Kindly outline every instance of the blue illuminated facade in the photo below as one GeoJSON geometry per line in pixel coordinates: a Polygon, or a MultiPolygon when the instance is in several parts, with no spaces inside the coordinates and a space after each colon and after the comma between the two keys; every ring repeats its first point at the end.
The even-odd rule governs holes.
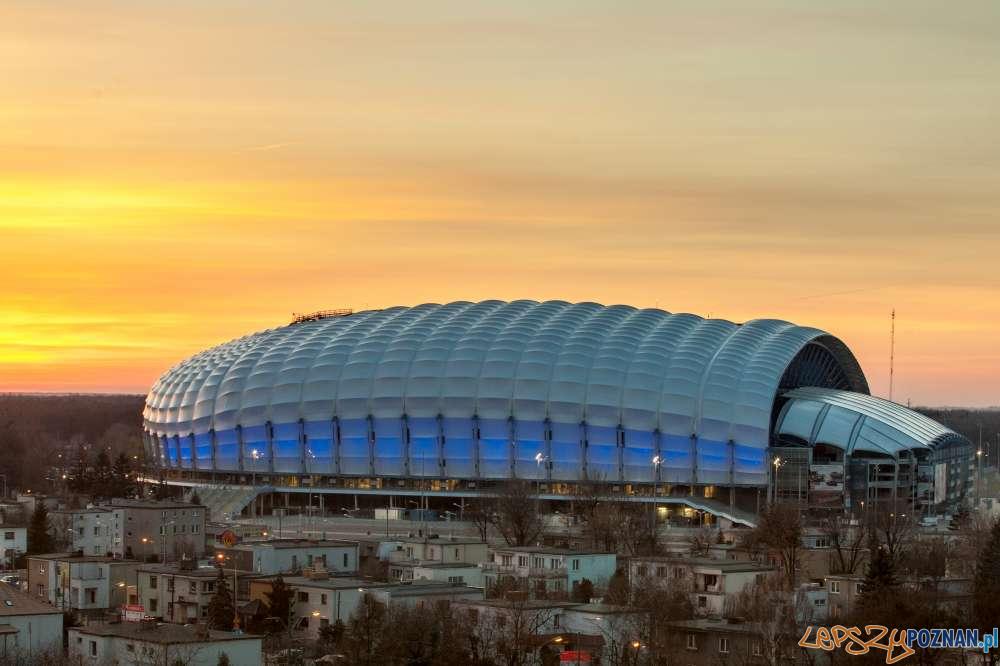
{"type": "Polygon", "coordinates": [[[742,324],[653,309],[555,301],[484,301],[397,307],[299,323],[247,336],[198,354],[165,373],[149,393],[144,414],[147,455],[165,468],[219,473],[476,480],[517,478],[572,482],[588,479],[622,483],[664,483],[760,487],[768,484],[768,454],[778,395],[799,386],[815,386],[868,393],[867,384],[855,358],[842,342],[821,330],[763,318],[742,324]]]}

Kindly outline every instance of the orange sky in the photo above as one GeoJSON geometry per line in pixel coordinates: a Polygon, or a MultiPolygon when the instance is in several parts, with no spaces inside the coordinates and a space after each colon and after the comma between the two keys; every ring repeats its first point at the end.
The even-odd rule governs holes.
{"type": "Polygon", "coordinates": [[[240,335],[287,322],[293,311],[494,298],[554,298],[652,306],[736,320],[770,316],[821,327],[843,338],[858,355],[876,394],[887,393],[890,309],[897,308],[896,399],[917,404],[1000,405],[1000,187],[1000,6],[993,0],[963,2],[962,11],[936,1],[812,3],[788,2],[635,3],[567,2],[299,3],[269,7],[237,2],[13,2],[0,5],[0,390],[145,392],[160,373],[189,354],[240,335]]]}

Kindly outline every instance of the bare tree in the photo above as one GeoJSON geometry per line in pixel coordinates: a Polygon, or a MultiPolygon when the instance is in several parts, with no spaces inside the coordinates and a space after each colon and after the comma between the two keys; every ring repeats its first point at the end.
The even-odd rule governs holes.
{"type": "Polygon", "coordinates": [[[802,546],[802,527],[799,509],[794,503],[777,503],[769,505],[761,514],[759,524],[754,530],[753,540],[765,545],[768,549],[776,554],[789,587],[794,587],[799,561],[799,556],[802,546]]]}
{"type": "Polygon", "coordinates": [[[794,662],[791,658],[801,649],[796,644],[801,635],[798,630],[796,598],[785,575],[773,574],[735,594],[727,597],[725,610],[727,617],[739,618],[744,622],[752,641],[757,641],[762,661],[770,666],[794,662]]]}
{"type": "Polygon", "coordinates": [[[487,542],[490,528],[494,521],[494,516],[496,512],[494,499],[486,496],[480,496],[471,499],[465,504],[464,514],[474,525],[480,538],[483,542],[487,542]]]}
{"type": "Polygon", "coordinates": [[[909,546],[913,537],[914,528],[912,516],[895,513],[885,509],[877,508],[867,512],[866,527],[869,540],[873,545],[884,547],[895,562],[900,562],[904,552],[909,546]]]}
{"type": "Polygon", "coordinates": [[[523,546],[533,544],[542,535],[543,523],[539,512],[538,499],[532,484],[522,480],[511,480],[499,487],[494,499],[494,512],[493,524],[509,546],[523,546]]]}
{"type": "Polygon", "coordinates": [[[717,543],[717,531],[707,526],[703,526],[688,537],[689,554],[697,556],[707,556],[712,546],[717,543]]]}
{"type": "Polygon", "coordinates": [[[656,555],[657,537],[655,517],[650,510],[638,503],[630,502],[621,502],[615,505],[616,523],[620,541],[630,555],[656,555]]]}
{"type": "Polygon", "coordinates": [[[831,573],[844,573],[851,574],[855,572],[864,560],[866,551],[865,536],[865,531],[862,526],[851,524],[851,520],[838,514],[825,519],[822,524],[823,533],[828,537],[833,552],[831,558],[831,573]]]}

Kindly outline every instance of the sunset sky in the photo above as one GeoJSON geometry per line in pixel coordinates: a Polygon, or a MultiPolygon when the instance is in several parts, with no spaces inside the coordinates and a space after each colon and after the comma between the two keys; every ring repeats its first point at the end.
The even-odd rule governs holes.
{"type": "Polygon", "coordinates": [[[557,1],[135,2],[5,0],[0,6],[0,391],[145,391],[161,372],[192,353],[246,333],[287,323],[293,312],[497,298],[593,300],[733,319],[776,317],[823,328],[842,338],[857,353],[876,395],[888,393],[889,311],[897,309],[895,399],[920,405],[1000,405],[1000,2],[991,0],[620,2],[557,1]]]}

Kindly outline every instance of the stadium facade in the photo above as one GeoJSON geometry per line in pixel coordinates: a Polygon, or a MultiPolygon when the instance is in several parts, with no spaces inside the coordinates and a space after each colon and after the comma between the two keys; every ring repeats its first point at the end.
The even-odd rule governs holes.
{"type": "Polygon", "coordinates": [[[870,396],[867,381],[855,357],[843,342],[822,330],[765,318],[740,324],[653,309],[555,301],[486,301],[436,304],[304,317],[293,324],[240,338],[193,356],[164,374],[149,393],[144,414],[146,454],[168,477],[338,492],[421,489],[469,495],[511,478],[531,480],[552,495],[571,495],[582,482],[594,482],[636,499],[694,497],[751,513],[759,508],[762,495],[849,507],[872,497],[924,504],[959,501],[968,488],[974,455],[969,440],[907,408],[870,396]]]}

